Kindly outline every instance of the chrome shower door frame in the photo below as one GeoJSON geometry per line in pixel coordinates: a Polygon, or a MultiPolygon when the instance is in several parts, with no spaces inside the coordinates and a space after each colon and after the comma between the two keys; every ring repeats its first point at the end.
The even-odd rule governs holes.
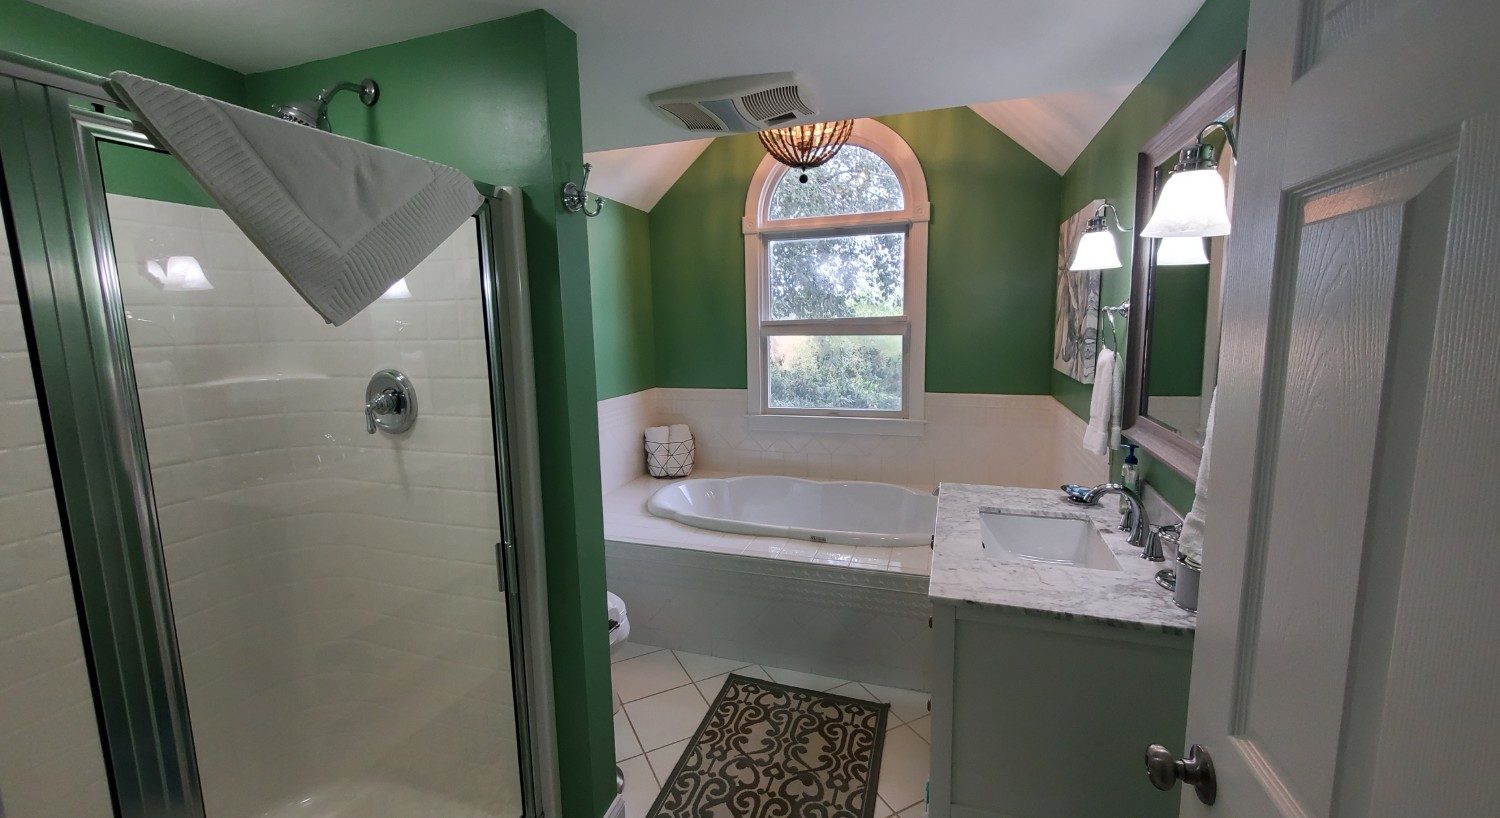
{"type": "MultiPolygon", "coordinates": [[[[102,113],[109,100],[99,78],[0,51],[0,163],[27,329],[57,489],[112,795],[120,818],[201,818],[205,817],[142,422],[97,148],[101,141],[164,153],[130,118],[102,113]]],[[[499,589],[506,599],[524,816],[557,815],[556,756],[541,533],[533,365],[519,190],[478,185],[485,201],[476,213],[491,397],[500,541],[496,544],[499,589]]]]}

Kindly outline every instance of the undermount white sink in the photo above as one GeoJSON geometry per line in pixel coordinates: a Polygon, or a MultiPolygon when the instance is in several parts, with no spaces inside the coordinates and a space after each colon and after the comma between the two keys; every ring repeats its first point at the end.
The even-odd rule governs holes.
{"type": "Polygon", "coordinates": [[[1099,570],[1120,571],[1121,567],[1091,521],[993,512],[981,512],[981,533],[983,546],[1021,560],[1099,570]]]}

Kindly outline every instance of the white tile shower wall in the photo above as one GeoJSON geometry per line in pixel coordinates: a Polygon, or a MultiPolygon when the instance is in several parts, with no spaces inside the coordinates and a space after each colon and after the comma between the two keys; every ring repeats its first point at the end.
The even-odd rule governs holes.
{"type": "Polygon", "coordinates": [[[601,482],[605,494],[630,482],[645,473],[643,442],[644,429],[652,425],[657,414],[656,403],[658,389],[649,389],[597,402],[600,437],[601,482]]]}
{"type": "Polygon", "coordinates": [[[211,818],[277,814],[310,797],[341,810],[360,802],[360,815],[503,815],[519,811],[504,602],[498,592],[494,550],[498,528],[488,382],[474,227],[466,224],[407,277],[411,298],[379,302],[340,328],[325,325],[222,213],[216,210],[110,195],[110,210],[201,773],[211,818]],[[369,374],[388,366],[404,371],[416,385],[420,415],[414,430],[402,436],[367,435],[362,402],[369,374]],[[166,290],[150,281],[148,260],[192,255],[213,289],[166,290]]]}
{"type": "Polygon", "coordinates": [[[113,814],[65,547],[59,524],[56,500],[4,222],[0,218],[0,521],[0,653],[0,813],[18,818],[61,818],[113,814]]]}
{"type": "Polygon", "coordinates": [[[783,475],[821,479],[857,479],[930,487],[941,481],[1043,487],[1069,482],[1102,482],[1107,473],[1107,461],[1084,450],[1079,443],[1085,424],[1051,396],[927,393],[926,422],[922,435],[913,437],[849,434],[765,432],[748,430],[745,390],[658,388],[599,403],[602,460],[617,467],[605,469],[605,491],[622,485],[628,464],[631,480],[645,471],[639,457],[627,463],[621,454],[631,447],[639,451],[641,429],[654,423],[686,423],[692,428],[697,444],[697,465],[706,470],[783,475]]]}

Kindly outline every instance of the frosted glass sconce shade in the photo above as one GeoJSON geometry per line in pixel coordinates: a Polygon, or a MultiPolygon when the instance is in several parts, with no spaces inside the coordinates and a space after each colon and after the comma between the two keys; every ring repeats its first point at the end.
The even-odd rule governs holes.
{"type": "Polygon", "coordinates": [[[1098,230],[1092,230],[1084,233],[1081,237],[1069,269],[1073,271],[1088,271],[1121,268],[1122,264],[1113,235],[1107,229],[1102,227],[1098,230]]]}
{"type": "Polygon", "coordinates": [[[1181,266],[1206,265],[1210,263],[1206,250],[1204,239],[1199,237],[1170,237],[1161,239],[1156,251],[1155,262],[1158,266],[1181,266]]]}
{"type": "Polygon", "coordinates": [[[1184,170],[1173,173],[1164,184],[1157,204],[1141,235],[1150,238],[1224,236],[1230,233],[1230,221],[1227,209],[1226,191],[1223,179],[1212,166],[1198,169],[1184,170]]]}
{"type": "Polygon", "coordinates": [[[1076,248],[1069,267],[1070,271],[1085,271],[1115,269],[1123,266],[1119,256],[1114,237],[1110,232],[1106,220],[1106,214],[1113,214],[1116,230],[1128,234],[1129,229],[1120,224],[1117,208],[1106,200],[1096,209],[1094,214],[1089,220],[1076,248]]]}

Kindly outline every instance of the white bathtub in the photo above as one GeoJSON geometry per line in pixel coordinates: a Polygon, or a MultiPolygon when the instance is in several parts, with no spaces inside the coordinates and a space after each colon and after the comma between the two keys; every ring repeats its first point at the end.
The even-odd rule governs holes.
{"type": "Polygon", "coordinates": [[[890,484],[866,482],[824,482],[777,476],[745,476],[728,478],[687,479],[657,490],[648,503],[650,513],[696,527],[729,533],[783,537],[857,546],[930,546],[937,507],[937,497],[890,484]]]}

